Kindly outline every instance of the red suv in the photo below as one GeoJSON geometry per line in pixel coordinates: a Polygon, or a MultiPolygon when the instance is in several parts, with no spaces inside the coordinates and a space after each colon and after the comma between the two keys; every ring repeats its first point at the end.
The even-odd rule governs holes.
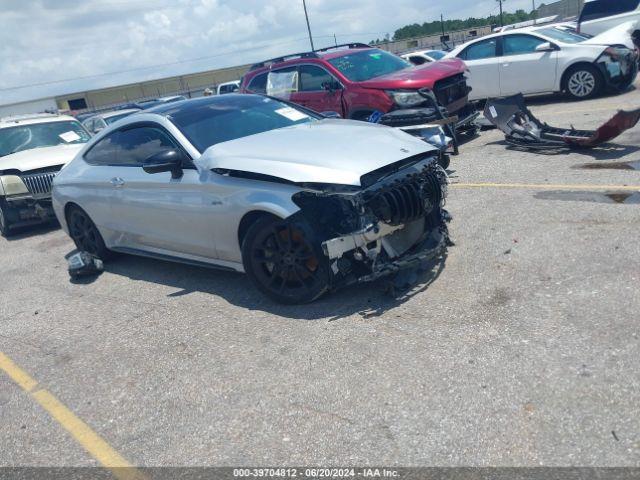
{"type": "MultiPolygon", "coordinates": [[[[393,54],[364,44],[348,44],[304,53],[295,54],[270,60],[254,65],[242,80],[240,90],[244,93],[259,93],[284,98],[320,113],[335,112],[348,119],[378,121],[383,124],[398,127],[420,126],[443,117],[424,96],[417,92],[422,89],[428,89],[432,91],[441,107],[445,108],[449,116],[457,116],[457,130],[475,129],[474,122],[477,114],[468,102],[469,88],[464,77],[466,66],[460,59],[452,59],[416,66],[393,54]]],[[[411,133],[410,128],[403,128],[411,133]]]]}

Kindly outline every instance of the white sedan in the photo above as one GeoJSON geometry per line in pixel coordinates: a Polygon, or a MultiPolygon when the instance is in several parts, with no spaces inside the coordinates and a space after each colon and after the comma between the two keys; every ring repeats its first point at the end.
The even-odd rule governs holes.
{"type": "Polygon", "coordinates": [[[637,74],[637,56],[635,52],[623,45],[610,44],[611,32],[590,38],[557,26],[526,28],[495,34],[457,47],[444,58],[459,58],[465,61],[470,72],[468,84],[473,88],[469,99],[481,100],[491,97],[501,97],[519,93],[528,94],[563,92],[576,99],[593,98],[608,88],[625,89],[633,83],[637,74]]]}

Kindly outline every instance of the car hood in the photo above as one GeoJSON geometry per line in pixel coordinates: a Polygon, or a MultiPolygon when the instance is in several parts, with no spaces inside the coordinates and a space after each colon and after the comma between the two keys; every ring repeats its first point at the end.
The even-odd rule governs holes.
{"type": "Polygon", "coordinates": [[[378,77],[358,83],[363,87],[379,89],[411,89],[428,88],[433,89],[435,83],[440,80],[465,72],[466,67],[463,61],[457,58],[450,58],[409,68],[390,74],[378,77]]]}
{"type": "Polygon", "coordinates": [[[17,152],[6,156],[0,157],[0,171],[7,170],[18,170],[22,172],[59,165],[64,165],[71,161],[79,151],[83,148],[85,144],[72,144],[70,145],[61,145],[49,147],[38,148],[17,152]]]}
{"type": "Polygon", "coordinates": [[[635,30],[637,22],[633,21],[629,21],[621,24],[602,33],[582,42],[583,45],[596,45],[600,46],[623,45],[632,50],[635,48],[630,34],[635,30]]]}
{"type": "Polygon", "coordinates": [[[437,150],[434,146],[399,130],[379,125],[356,121],[333,119],[329,119],[273,130],[218,144],[207,149],[195,163],[202,170],[222,169],[246,172],[276,177],[295,183],[324,183],[360,186],[360,178],[366,174],[411,156],[437,150]]]}

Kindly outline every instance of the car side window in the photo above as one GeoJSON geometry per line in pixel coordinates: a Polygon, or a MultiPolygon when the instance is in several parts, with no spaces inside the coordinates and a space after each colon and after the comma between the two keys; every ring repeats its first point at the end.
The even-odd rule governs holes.
{"type": "Polygon", "coordinates": [[[461,52],[458,57],[464,60],[478,60],[496,57],[497,53],[497,38],[490,39],[478,42],[471,45],[461,52]]]}
{"type": "Polygon", "coordinates": [[[142,166],[147,159],[157,153],[177,147],[174,141],[164,132],[158,128],[146,126],[142,126],[114,132],[101,140],[88,151],[84,157],[87,163],[94,165],[123,166],[142,166]]]}
{"type": "Polygon", "coordinates": [[[428,60],[426,58],[419,56],[410,56],[409,59],[410,62],[415,65],[421,65],[425,63],[427,63],[428,60]]]}
{"type": "Polygon", "coordinates": [[[522,54],[535,53],[537,47],[542,44],[547,43],[545,40],[529,35],[517,34],[519,35],[507,35],[503,37],[503,45],[504,55],[517,55],[522,54]]]}
{"type": "Polygon", "coordinates": [[[313,65],[303,65],[299,67],[300,83],[300,91],[320,91],[324,90],[322,86],[325,83],[329,83],[334,82],[334,77],[323,68],[313,65]]]}
{"type": "Polygon", "coordinates": [[[91,118],[83,122],[83,126],[90,132],[93,133],[94,131],[94,119],[91,118]]]}
{"type": "Polygon", "coordinates": [[[255,76],[248,84],[247,89],[255,93],[266,93],[266,89],[267,83],[268,72],[264,72],[255,76]]]}

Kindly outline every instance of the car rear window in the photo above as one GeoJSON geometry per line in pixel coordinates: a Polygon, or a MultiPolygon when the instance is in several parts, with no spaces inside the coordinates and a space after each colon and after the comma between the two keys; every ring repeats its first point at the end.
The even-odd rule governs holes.
{"type": "Polygon", "coordinates": [[[640,4],[640,0],[597,0],[585,3],[580,18],[580,22],[595,20],[606,17],[626,13],[637,9],[640,4]]]}

